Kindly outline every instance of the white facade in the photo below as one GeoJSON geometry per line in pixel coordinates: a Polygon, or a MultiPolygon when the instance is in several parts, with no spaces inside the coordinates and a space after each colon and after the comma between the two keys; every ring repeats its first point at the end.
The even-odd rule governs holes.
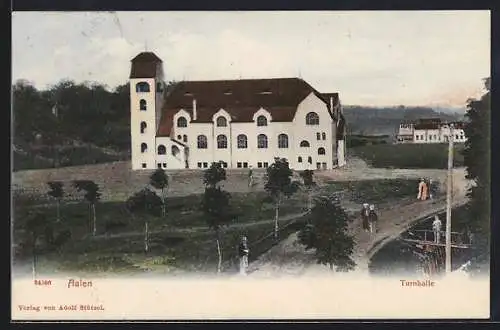
{"type": "MultiPolygon", "coordinates": [[[[445,123],[442,123],[433,127],[425,128],[416,128],[411,124],[401,124],[401,125],[398,131],[397,139],[397,143],[431,144],[438,143],[448,143],[450,132],[449,124],[445,123]]],[[[457,143],[463,143],[467,140],[464,131],[462,127],[455,127],[453,130],[453,141],[457,143]]]]}

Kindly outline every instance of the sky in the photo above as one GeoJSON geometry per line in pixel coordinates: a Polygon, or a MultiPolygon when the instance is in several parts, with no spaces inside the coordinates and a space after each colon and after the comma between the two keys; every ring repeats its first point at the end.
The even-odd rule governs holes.
{"type": "Polygon", "coordinates": [[[389,105],[463,107],[468,97],[478,97],[483,91],[483,78],[490,76],[490,11],[358,11],[346,12],[332,11],[310,12],[204,12],[12,12],[12,80],[26,79],[40,89],[48,88],[63,79],[70,79],[77,82],[96,81],[112,88],[127,82],[130,71],[130,60],[143,50],[152,51],[162,59],[167,81],[299,77],[305,80],[321,93],[338,92],[343,104],[381,106],[389,105]]]}

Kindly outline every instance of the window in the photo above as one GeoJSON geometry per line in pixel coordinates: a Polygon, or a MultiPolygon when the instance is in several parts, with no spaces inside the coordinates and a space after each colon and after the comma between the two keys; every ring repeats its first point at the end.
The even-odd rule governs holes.
{"type": "Polygon", "coordinates": [[[227,125],[227,121],[225,117],[221,116],[219,116],[216,121],[217,127],[226,127],[227,125]]]}
{"type": "Polygon", "coordinates": [[[301,163],[302,163],[302,157],[299,156],[298,158],[298,162],[301,163]]]}
{"type": "Polygon", "coordinates": [[[308,158],[308,163],[311,164],[312,164],[312,158],[310,155],[308,158]]]}
{"type": "Polygon", "coordinates": [[[207,162],[203,162],[203,168],[207,168],[208,167],[208,163],[207,162]]]}
{"type": "Polygon", "coordinates": [[[197,165],[198,168],[201,168],[202,167],[202,163],[200,162],[198,162],[197,165]]]}
{"type": "Polygon", "coordinates": [[[247,136],[243,134],[241,134],[237,136],[237,147],[240,148],[247,148],[247,136]]]}
{"type": "Polygon", "coordinates": [[[157,166],[160,170],[162,168],[162,164],[161,163],[157,163],[157,166]]]}
{"type": "Polygon", "coordinates": [[[165,155],[166,153],[166,147],[163,145],[159,145],[157,149],[158,156],[159,155],[165,155]]]}
{"type": "Polygon", "coordinates": [[[318,131],[316,134],[317,140],[321,140],[321,135],[318,131]]]}
{"type": "Polygon", "coordinates": [[[140,123],[140,130],[141,134],[144,134],[147,127],[146,121],[145,123],[144,121],[140,123]]]}
{"type": "Polygon", "coordinates": [[[248,168],[248,163],[247,162],[243,162],[243,168],[248,168]]]}
{"type": "Polygon", "coordinates": [[[171,147],[171,152],[173,156],[177,156],[180,152],[180,149],[176,146],[175,145],[171,147]]]}
{"type": "Polygon", "coordinates": [[[422,140],[424,140],[424,135],[421,135],[420,138],[422,140]]]}
{"type": "Polygon", "coordinates": [[[183,142],[187,143],[188,142],[187,135],[183,135],[183,142]]]}
{"type": "Polygon", "coordinates": [[[459,136],[457,135],[455,137],[457,141],[459,138],[459,136]]]}
{"type": "Polygon", "coordinates": [[[282,134],[278,135],[278,148],[288,148],[288,136],[285,134],[282,134]]]}
{"type": "Polygon", "coordinates": [[[146,168],[147,166],[147,164],[146,163],[142,163],[142,168],[146,168]]]}
{"type": "Polygon", "coordinates": [[[146,82],[140,82],[136,84],[136,92],[149,92],[150,90],[150,85],[146,82]]]}
{"type": "Polygon", "coordinates": [[[326,153],[324,148],[323,147],[319,147],[321,148],[318,148],[318,155],[325,155],[325,153],[326,153]]]}
{"type": "Polygon", "coordinates": [[[419,136],[418,135],[415,136],[417,141],[418,139],[419,141],[419,136]]]}
{"type": "Polygon", "coordinates": [[[227,168],[228,167],[228,163],[226,162],[222,162],[222,164],[223,168],[227,168]]]}
{"type": "Polygon", "coordinates": [[[147,145],[146,143],[142,143],[141,146],[141,153],[143,153],[147,152],[147,145]]]}
{"type": "Polygon", "coordinates": [[[306,125],[319,125],[319,118],[318,114],[314,112],[311,112],[306,115],[306,125]]]}
{"type": "Polygon", "coordinates": [[[227,137],[224,135],[218,135],[217,138],[217,148],[220,149],[227,149],[227,137]]]}
{"type": "Polygon", "coordinates": [[[163,163],[163,167],[166,168],[167,167],[167,163],[163,163]]]}
{"type": "Polygon", "coordinates": [[[322,134],[322,140],[326,140],[326,134],[324,131],[322,134]]]}
{"type": "Polygon", "coordinates": [[[182,139],[182,136],[181,135],[177,135],[177,140],[181,141],[180,140],[182,139]]]}
{"type": "Polygon", "coordinates": [[[242,163],[241,162],[237,162],[237,168],[241,168],[242,167],[242,163]]]}
{"type": "Polygon", "coordinates": [[[141,99],[139,103],[141,104],[139,104],[140,106],[140,110],[142,111],[146,111],[147,109],[147,104],[146,100],[142,99],[141,99]]]}
{"type": "Polygon", "coordinates": [[[157,82],[156,86],[157,92],[162,92],[163,90],[163,86],[162,82],[157,82]]]}
{"type": "Polygon", "coordinates": [[[257,126],[267,126],[267,119],[266,117],[261,115],[257,119],[257,126]]]}
{"type": "Polygon", "coordinates": [[[308,141],[304,140],[300,142],[300,147],[310,147],[310,145],[308,141]]]}
{"type": "Polygon", "coordinates": [[[263,165],[264,168],[268,168],[268,162],[264,162],[263,165]]]}
{"type": "Polygon", "coordinates": [[[198,149],[207,149],[207,137],[204,135],[199,135],[197,138],[197,145],[198,149]]]}
{"type": "Polygon", "coordinates": [[[257,165],[258,168],[262,168],[262,162],[258,162],[257,165]]]}
{"type": "Polygon", "coordinates": [[[432,135],[430,135],[429,138],[429,140],[432,140],[432,135]]]}
{"type": "Polygon", "coordinates": [[[257,144],[259,149],[266,148],[268,147],[268,140],[266,135],[262,134],[259,134],[257,138],[257,144]]]}
{"type": "Polygon", "coordinates": [[[319,162],[316,163],[316,167],[319,171],[321,168],[321,163],[319,162]]]}
{"type": "Polygon", "coordinates": [[[322,169],[325,170],[327,169],[327,163],[323,162],[322,165],[322,169]]]}
{"type": "Polygon", "coordinates": [[[187,121],[185,117],[179,117],[177,121],[177,127],[187,127],[187,121]]]}

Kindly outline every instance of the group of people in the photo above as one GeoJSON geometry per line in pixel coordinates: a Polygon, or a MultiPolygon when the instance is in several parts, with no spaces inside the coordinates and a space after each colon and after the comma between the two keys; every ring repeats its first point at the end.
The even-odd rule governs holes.
{"type": "Polygon", "coordinates": [[[371,233],[375,233],[377,231],[376,226],[378,220],[378,216],[376,212],[375,211],[374,205],[369,205],[368,203],[364,203],[361,212],[362,221],[364,230],[371,233]]]}
{"type": "Polygon", "coordinates": [[[436,195],[438,191],[438,186],[436,182],[431,179],[425,180],[427,179],[422,178],[421,179],[418,186],[418,190],[417,199],[420,200],[426,200],[430,198],[431,199],[435,198],[436,195]]]}

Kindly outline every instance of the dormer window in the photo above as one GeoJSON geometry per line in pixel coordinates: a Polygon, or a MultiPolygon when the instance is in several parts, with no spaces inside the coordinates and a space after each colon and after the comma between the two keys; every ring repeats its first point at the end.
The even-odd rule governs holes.
{"type": "Polygon", "coordinates": [[[224,93],[224,95],[232,95],[232,91],[230,90],[226,90],[224,93]]]}
{"type": "Polygon", "coordinates": [[[217,127],[226,127],[227,125],[227,121],[225,117],[221,116],[219,116],[216,121],[217,127]]]}
{"type": "Polygon", "coordinates": [[[188,96],[193,96],[193,94],[189,92],[185,92],[185,94],[183,95],[188,96]]]}
{"type": "Polygon", "coordinates": [[[266,90],[265,90],[259,93],[263,95],[267,95],[272,94],[272,91],[268,89],[266,90]]]}

